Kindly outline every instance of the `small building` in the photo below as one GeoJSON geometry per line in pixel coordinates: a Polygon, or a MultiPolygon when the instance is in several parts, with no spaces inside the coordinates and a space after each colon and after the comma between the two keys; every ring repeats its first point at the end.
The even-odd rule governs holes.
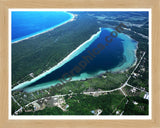
{"type": "Polygon", "coordinates": [[[28,96],[24,94],[24,98],[26,98],[28,96]]]}
{"type": "Polygon", "coordinates": [[[131,88],[131,92],[134,93],[136,92],[136,88],[134,86],[132,90],[131,88]]]}
{"type": "Polygon", "coordinates": [[[34,77],[34,73],[30,73],[29,76],[33,78],[34,77]]]}
{"type": "Polygon", "coordinates": [[[41,108],[39,104],[35,102],[31,103],[33,104],[34,110],[35,111],[41,110],[39,109],[41,108]]]}
{"type": "Polygon", "coordinates": [[[103,78],[106,78],[108,76],[102,75],[103,78]]]}
{"type": "Polygon", "coordinates": [[[99,115],[103,112],[102,111],[101,109],[95,109],[97,110],[92,110],[91,113],[95,115],[99,115]]]}
{"type": "Polygon", "coordinates": [[[150,94],[146,93],[143,98],[149,100],[149,95],[150,94]]]}
{"type": "Polygon", "coordinates": [[[135,101],[134,102],[133,100],[133,104],[136,105],[139,103],[135,101]]]}
{"type": "Polygon", "coordinates": [[[119,115],[121,113],[118,111],[116,111],[116,115],[119,115]]]}

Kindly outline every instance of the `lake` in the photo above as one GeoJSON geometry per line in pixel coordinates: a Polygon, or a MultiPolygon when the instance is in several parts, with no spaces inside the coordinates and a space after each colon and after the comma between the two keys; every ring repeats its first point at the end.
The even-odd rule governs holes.
{"type": "Polygon", "coordinates": [[[12,34],[11,39],[12,43],[15,42],[25,39],[47,31],[52,29],[63,24],[67,22],[73,18],[73,15],[69,13],[62,11],[12,11],[11,16],[12,19],[11,24],[11,30],[12,34]]]}
{"type": "Polygon", "coordinates": [[[106,47],[98,53],[100,54],[96,55],[89,60],[90,61],[83,69],[81,66],[81,70],[77,73],[74,72],[74,74],[72,78],[72,80],[84,80],[88,78],[94,77],[99,74],[106,72],[106,71],[113,72],[123,71],[132,66],[136,61],[136,57],[135,52],[137,48],[137,42],[128,36],[122,33],[117,35],[117,37],[113,39],[113,41],[106,46],[106,41],[105,39],[107,35],[108,37],[113,30],[114,29],[106,28],[100,28],[100,31],[98,32],[92,37],[87,41],[81,47],[71,54],[71,56],[66,59],[59,65],[51,70],[46,72],[30,81],[25,82],[13,88],[13,90],[22,89],[23,91],[30,92],[35,91],[41,89],[47,88],[51,86],[55,86],[57,83],[61,83],[60,80],[64,74],[68,73],[70,75],[72,70],[72,74],[73,72],[74,67],[78,65],[80,61],[84,60],[84,56],[85,57],[89,55],[91,56],[91,52],[97,45],[101,44],[102,48],[104,46],[106,47]]]}

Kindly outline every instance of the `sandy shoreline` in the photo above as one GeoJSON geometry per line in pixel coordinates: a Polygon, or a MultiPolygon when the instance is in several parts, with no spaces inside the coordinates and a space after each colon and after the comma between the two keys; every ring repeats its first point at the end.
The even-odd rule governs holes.
{"type": "MultiPolygon", "coordinates": [[[[99,31],[95,34],[94,34],[89,38],[90,39],[84,42],[78,47],[74,50],[66,57],[56,65],[51,68],[50,69],[46,71],[41,74],[40,74],[34,78],[29,81],[26,81],[14,87],[12,91],[18,89],[22,89],[20,88],[26,87],[31,84],[38,80],[54,71],[59,68],[72,59],[82,52],[82,51],[78,49],[81,49],[83,46],[84,48],[82,49],[85,49],[85,45],[89,42],[94,40],[94,37],[98,37],[96,35],[101,32],[101,28],[100,27],[100,31],[99,31]]],[[[134,50],[135,56],[134,54],[135,58],[134,63],[133,62],[132,66],[129,67],[124,69],[123,71],[123,68],[120,72],[119,70],[115,71],[111,70],[113,71],[98,71],[95,76],[95,74],[93,75],[92,73],[92,75],[84,73],[80,74],[80,76],[79,77],[81,78],[74,77],[73,77],[72,81],[76,81],[79,80],[79,81],[93,78],[100,75],[104,74],[106,72],[114,72],[112,73],[124,72],[128,70],[132,67],[135,66],[135,65],[137,62],[136,52],[138,47],[138,43],[136,46],[136,49],[134,50]],[[84,76],[86,76],[88,77],[84,79],[84,76]]],[[[126,35],[124,35],[131,39],[133,40],[130,36],[126,35]]],[[[46,85],[44,88],[48,88],[46,85]]],[[[113,29],[109,29],[110,31],[113,29]]],[[[43,89],[42,87],[40,90],[43,89]]],[[[122,66],[117,66],[120,67],[122,66]]],[[[125,61],[124,63],[126,63],[125,61]]]]}
{"type": "Polygon", "coordinates": [[[77,15],[70,13],[66,12],[71,15],[72,15],[72,18],[55,26],[50,28],[48,28],[48,29],[38,33],[25,38],[23,38],[23,39],[12,42],[10,43],[13,44],[18,43],[24,40],[26,40],[37,36],[48,32],[53,30],[57,28],[70,22],[74,21],[77,15]]]}
{"type": "Polygon", "coordinates": [[[84,49],[80,50],[81,48],[88,44],[89,45],[90,45],[90,41],[95,40],[93,39],[97,38],[97,35],[98,37],[101,31],[101,28],[97,33],[93,34],[88,40],[84,42],[74,50],[61,61],[57,64],[48,70],[40,74],[34,78],[29,81],[24,81],[26,82],[20,83],[21,84],[15,86],[12,90],[13,91],[19,88],[22,88],[28,86],[28,85],[33,83],[45,76],[49,74],[65,64],[66,63],[75,57],[82,52],[83,52],[84,49]]]}

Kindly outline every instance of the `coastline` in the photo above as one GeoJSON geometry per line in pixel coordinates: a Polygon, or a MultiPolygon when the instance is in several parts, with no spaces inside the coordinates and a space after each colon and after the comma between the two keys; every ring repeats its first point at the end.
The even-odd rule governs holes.
{"type": "MultiPolygon", "coordinates": [[[[26,87],[24,91],[28,93],[33,92],[39,90],[47,89],[48,88],[53,86],[53,87],[60,83],[60,81],[58,80],[53,80],[55,81],[51,81],[49,82],[36,85],[33,87],[26,88],[28,87],[26,87]]],[[[94,78],[105,73],[107,71],[101,71],[103,70],[96,72],[92,74],[89,74],[85,72],[86,73],[81,73],[80,75],[72,77],[72,80],[69,82],[74,81],[85,81],[85,80],[94,78]]]]}
{"type": "MultiPolygon", "coordinates": [[[[28,92],[30,92],[47,88],[53,86],[54,86],[60,82],[57,80],[51,81],[46,83],[42,83],[34,86],[35,87],[31,87],[27,88],[28,85],[33,83],[45,76],[49,74],[55,70],[62,66],[69,61],[85,50],[93,41],[99,35],[101,31],[101,27],[100,29],[97,33],[92,35],[91,38],[83,43],[78,47],[74,50],[66,57],[56,65],[34,78],[29,81],[26,81],[15,86],[12,90],[12,91],[26,87],[25,91],[28,92]],[[82,48],[83,46],[83,50],[82,48]]],[[[128,51],[128,47],[125,46],[127,42],[128,45],[128,39],[132,40],[129,42],[134,43],[129,45],[133,46],[131,48],[131,52],[130,52],[133,55],[133,49],[134,51],[134,60],[128,62],[127,60],[120,64],[116,66],[116,67],[109,70],[104,70],[98,71],[92,74],[85,73],[85,72],[80,74],[80,75],[72,77],[72,80],[70,81],[75,81],[79,80],[79,81],[93,78],[99,75],[101,75],[107,72],[117,73],[119,72],[123,72],[128,70],[136,64],[137,62],[136,52],[138,47],[137,41],[134,40],[129,36],[123,33],[124,37],[123,45],[125,50],[123,54],[125,55],[123,56],[127,56],[129,53],[125,52],[128,51]],[[136,48],[135,46],[134,42],[135,44],[136,42],[136,48]],[[131,63],[131,67],[130,65],[131,63]],[[132,63],[133,62],[135,63],[132,63]]],[[[111,31],[114,29],[109,28],[107,30],[111,31]]],[[[129,55],[128,58],[130,58],[129,55]]],[[[133,60],[133,57],[132,58],[133,60]]]]}
{"type": "Polygon", "coordinates": [[[64,11],[67,13],[72,16],[69,20],[65,21],[54,26],[41,31],[31,34],[25,36],[17,39],[19,39],[19,40],[12,42],[12,41],[11,39],[11,44],[19,43],[19,42],[32,38],[42,34],[46,33],[55,29],[61,26],[66,24],[75,20],[77,15],[64,11]]]}
{"type": "Polygon", "coordinates": [[[12,91],[23,88],[29,85],[30,84],[34,83],[35,82],[45,76],[49,74],[65,64],[66,63],[75,57],[86,49],[93,41],[94,40],[98,37],[101,32],[101,28],[99,28],[99,31],[91,36],[89,39],[84,42],[74,50],[61,61],[57,64],[48,70],[40,74],[29,81],[25,81],[25,82],[19,84],[12,88],[12,91]],[[82,48],[83,46],[83,50],[82,48]]]}
{"type": "MultiPolygon", "coordinates": [[[[119,64],[120,65],[116,67],[109,70],[107,70],[114,73],[119,72],[123,72],[127,71],[131,68],[135,66],[137,62],[137,56],[136,55],[138,47],[138,42],[137,41],[133,39],[129,36],[125,34],[125,37],[127,37],[122,39],[125,41],[122,41],[124,48],[125,52],[124,50],[123,56],[126,58],[126,62],[119,64]],[[131,47],[127,47],[128,43],[127,38],[130,39],[131,39],[132,43],[131,41],[132,45],[132,48],[134,49],[129,49],[131,47]],[[129,56],[128,54],[124,54],[128,51],[127,50],[131,51],[127,53],[130,53],[131,55],[131,52],[134,53],[134,56],[129,56]],[[130,62],[130,57],[134,57],[132,60],[132,62],[130,62]],[[127,63],[128,62],[130,63],[127,63]]],[[[123,34],[125,33],[120,33],[123,34]]]]}

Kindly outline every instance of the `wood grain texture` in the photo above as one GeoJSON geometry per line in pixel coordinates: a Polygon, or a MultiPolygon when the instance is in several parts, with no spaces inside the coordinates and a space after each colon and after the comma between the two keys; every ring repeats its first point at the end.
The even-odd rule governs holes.
{"type": "Polygon", "coordinates": [[[160,45],[160,1],[158,0],[100,0],[45,0],[0,0],[0,88],[0,128],[45,128],[76,128],[122,128],[126,127],[131,128],[160,128],[160,83],[160,49],[159,51],[160,45]],[[152,120],[8,120],[8,9],[10,8],[151,8],[152,10],[152,120]]]}

